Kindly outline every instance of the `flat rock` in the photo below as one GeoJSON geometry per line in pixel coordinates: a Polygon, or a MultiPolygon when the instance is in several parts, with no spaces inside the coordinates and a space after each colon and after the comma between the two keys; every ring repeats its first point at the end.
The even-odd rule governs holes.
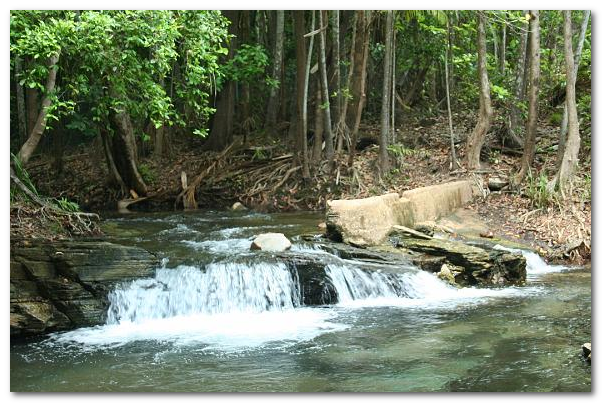
{"type": "Polygon", "coordinates": [[[290,241],[284,234],[280,233],[265,233],[257,236],[253,241],[250,248],[252,250],[260,250],[272,252],[281,252],[290,249],[292,245],[290,241]]]}
{"type": "Polygon", "coordinates": [[[391,236],[397,236],[414,238],[421,239],[430,239],[433,237],[423,232],[419,231],[400,225],[394,225],[388,235],[391,236]]]}
{"type": "Polygon", "coordinates": [[[526,259],[520,255],[494,250],[489,250],[459,242],[435,238],[429,239],[404,238],[400,240],[397,246],[413,251],[422,253],[428,256],[443,257],[446,263],[453,265],[455,271],[462,271],[455,275],[455,282],[461,285],[487,285],[522,284],[526,278],[526,259]]]}

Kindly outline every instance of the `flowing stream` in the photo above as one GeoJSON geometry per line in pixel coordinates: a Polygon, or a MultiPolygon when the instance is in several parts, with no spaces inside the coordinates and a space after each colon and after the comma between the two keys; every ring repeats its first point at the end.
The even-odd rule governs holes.
{"type": "Polygon", "coordinates": [[[580,344],[591,340],[591,269],[547,265],[537,254],[518,250],[511,251],[524,254],[528,262],[528,282],[522,287],[457,289],[407,263],[392,270],[386,264],[342,259],[300,239],[297,235],[313,231],[321,216],[314,214],[272,214],[202,212],[191,214],[157,214],[109,219],[105,224],[107,231],[121,242],[141,246],[164,258],[154,277],[120,284],[109,294],[110,306],[105,325],[56,333],[42,339],[11,345],[11,391],[260,391],[312,392],[335,391],[591,391],[591,368],[579,355],[580,344]],[[294,253],[316,257],[326,262],[324,273],[338,299],[337,304],[305,305],[298,271],[283,262],[249,250],[252,236],[264,232],[282,232],[292,239],[294,253]]]}

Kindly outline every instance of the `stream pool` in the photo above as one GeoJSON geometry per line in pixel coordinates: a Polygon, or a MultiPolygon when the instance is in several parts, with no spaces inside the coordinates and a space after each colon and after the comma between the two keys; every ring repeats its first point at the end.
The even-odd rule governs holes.
{"type": "Polygon", "coordinates": [[[249,253],[250,237],[263,232],[282,232],[293,240],[293,248],[300,253],[324,253],[299,240],[298,235],[315,231],[322,214],[281,214],[207,212],[134,215],[107,219],[103,226],[114,241],[141,246],[165,259],[155,278],[126,284],[112,294],[112,310],[106,325],[53,334],[43,338],[10,344],[10,391],[269,392],[448,392],[452,391],[533,392],[558,391],[591,392],[591,367],[580,354],[580,345],[591,340],[591,269],[550,266],[531,256],[526,286],[497,289],[453,289],[431,275],[409,267],[397,280],[405,291],[396,295],[384,279],[376,275],[366,279],[350,260],[330,267],[330,276],[340,282],[337,291],[345,297],[337,305],[299,306],[291,278],[274,263],[240,264],[249,253]]]}

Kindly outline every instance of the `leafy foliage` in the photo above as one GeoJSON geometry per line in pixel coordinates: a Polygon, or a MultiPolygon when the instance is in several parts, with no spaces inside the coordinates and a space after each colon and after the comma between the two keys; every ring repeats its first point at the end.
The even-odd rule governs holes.
{"type": "Polygon", "coordinates": [[[222,74],[218,56],[228,53],[226,46],[228,21],[217,11],[155,11],[151,10],[101,11],[86,10],[81,12],[65,11],[11,11],[11,55],[20,57],[27,62],[19,79],[20,84],[43,91],[48,72],[47,58],[60,52],[58,78],[48,117],[51,122],[71,114],[65,126],[71,129],[82,129],[87,133],[93,134],[97,132],[93,127],[102,127],[110,131],[109,111],[127,110],[137,122],[149,120],[156,126],[176,124],[203,131],[214,109],[209,105],[209,95],[222,74]]]}

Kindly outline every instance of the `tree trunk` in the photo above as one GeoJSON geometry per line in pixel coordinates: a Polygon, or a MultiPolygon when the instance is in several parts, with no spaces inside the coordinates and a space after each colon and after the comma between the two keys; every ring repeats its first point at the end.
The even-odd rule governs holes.
{"type": "Polygon", "coordinates": [[[19,84],[20,78],[22,71],[22,61],[20,57],[16,55],[14,64],[15,68],[15,72],[14,70],[15,78],[17,111],[18,131],[19,147],[26,142],[27,138],[27,126],[26,119],[25,98],[23,86],[19,84]]]}
{"type": "Polygon", "coordinates": [[[315,110],[315,114],[314,141],[312,155],[313,165],[318,167],[322,158],[322,148],[324,128],[324,111],[321,107],[322,101],[322,93],[320,81],[319,79],[316,79],[316,91],[315,110]]]}
{"type": "Polygon", "coordinates": [[[486,54],[486,20],[485,11],[478,11],[478,28],[477,37],[478,59],[478,69],[480,96],[479,105],[479,116],[477,124],[468,138],[466,153],[467,168],[471,170],[480,169],[480,157],[481,149],[485,139],[486,134],[489,129],[493,113],[490,95],[490,86],[487,73],[486,54]]]}
{"type": "Polygon", "coordinates": [[[100,134],[101,138],[109,175],[109,182],[111,185],[118,186],[123,194],[127,196],[128,188],[124,182],[118,170],[113,157],[113,153],[112,142],[109,134],[105,128],[101,127],[100,130],[100,134]]]}
{"type": "Polygon", "coordinates": [[[358,132],[361,119],[362,111],[366,101],[365,87],[366,83],[366,72],[368,53],[369,34],[368,17],[366,11],[360,10],[356,12],[356,29],[355,40],[353,46],[353,71],[351,83],[351,94],[352,98],[349,103],[348,115],[347,117],[348,125],[351,129],[351,136],[348,165],[350,169],[353,165],[358,132]]]}
{"type": "Polygon", "coordinates": [[[391,122],[389,140],[389,144],[394,144],[397,142],[395,126],[395,110],[396,112],[395,104],[396,82],[396,32],[394,26],[394,18],[393,16],[392,37],[392,44],[391,67],[391,79],[390,100],[391,116],[390,118],[391,122]]]}
{"type": "Polygon", "coordinates": [[[112,148],[111,146],[113,160],[120,175],[128,190],[132,189],[140,196],[145,196],[147,193],[147,187],[137,168],[137,151],[133,128],[128,111],[120,110],[122,111],[111,111],[110,116],[114,126],[114,133],[112,137],[112,148]]]}
{"type": "Polygon", "coordinates": [[[343,107],[342,103],[341,84],[340,50],[340,15],[338,10],[333,10],[332,37],[332,63],[334,70],[333,75],[334,87],[334,92],[336,93],[335,104],[333,110],[333,121],[335,124],[334,136],[336,141],[336,150],[339,154],[342,150],[344,131],[340,124],[340,119],[343,107]]]}
{"type": "MultiPolygon", "coordinates": [[[[168,133],[167,129],[164,124],[157,128],[155,128],[153,123],[154,139],[154,148],[153,152],[156,157],[160,158],[168,154],[170,150],[169,145],[168,133]]],[[[165,86],[164,78],[160,78],[159,84],[163,89],[165,86]]]]}
{"type": "MultiPolygon", "coordinates": [[[[304,144],[303,146],[307,156],[308,150],[307,139],[308,127],[307,110],[309,86],[309,82],[311,63],[313,51],[314,38],[315,34],[310,37],[309,49],[306,57],[305,74],[304,79],[305,77],[303,96],[303,124],[302,122],[303,132],[305,133],[304,144]]],[[[311,31],[314,31],[315,27],[315,11],[312,11],[311,31]]],[[[312,154],[312,158],[315,154],[315,150],[312,154]]],[[[317,115],[316,117],[316,125],[317,123],[317,115]]],[[[307,158],[309,161],[309,156],[307,158]]]]}
{"type": "Polygon", "coordinates": [[[281,78],[282,74],[283,48],[284,38],[284,11],[279,9],[276,13],[276,25],[272,66],[272,79],[277,80],[280,82],[279,88],[272,87],[270,90],[267,113],[266,124],[266,128],[270,134],[273,134],[280,107],[279,90],[283,85],[281,78]]]}
{"type": "Polygon", "coordinates": [[[537,9],[530,11],[530,64],[529,91],[529,108],[523,154],[521,161],[521,168],[514,180],[515,186],[521,183],[529,171],[533,163],[535,152],[535,147],[538,113],[538,101],[540,74],[540,43],[539,12],[537,9]]]}
{"type": "Polygon", "coordinates": [[[451,166],[452,171],[460,167],[457,158],[455,150],[455,138],[453,128],[453,123],[451,106],[450,95],[450,82],[449,61],[451,58],[451,53],[453,45],[451,35],[451,25],[448,18],[447,25],[447,36],[448,40],[445,55],[445,73],[446,95],[448,113],[448,117],[450,134],[450,144],[451,166]]]}
{"type": "Polygon", "coordinates": [[[326,156],[328,160],[329,170],[333,169],[334,159],[333,161],[334,154],[333,143],[332,122],[330,110],[330,104],[328,84],[326,65],[326,35],[327,11],[320,11],[319,17],[320,28],[323,29],[320,33],[320,45],[319,54],[322,97],[324,108],[324,118],[325,136],[324,136],[326,156]]]}
{"type": "MultiPolygon", "coordinates": [[[[242,118],[243,142],[245,145],[252,129],[252,121],[250,111],[250,84],[246,81],[242,83],[242,118]]],[[[250,10],[242,10],[242,27],[241,40],[245,45],[250,43],[250,10]]]]}
{"type": "Polygon", "coordinates": [[[57,64],[60,56],[60,52],[55,55],[51,56],[48,61],[48,75],[45,87],[45,92],[40,111],[35,124],[29,135],[28,139],[22,146],[19,152],[18,156],[22,164],[26,165],[40,141],[46,127],[47,117],[47,113],[51,103],[51,95],[54,90],[56,82],[56,77],[58,68],[57,64]]]}
{"type": "Polygon", "coordinates": [[[508,132],[508,145],[515,148],[521,148],[523,145],[523,141],[518,132],[521,125],[521,112],[519,104],[524,101],[525,92],[524,79],[526,67],[528,36],[528,28],[521,31],[515,80],[514,87],[514,100],[510,108],[510,112],[508,132]]]}
{"type": "Polygon", "coordinates": [[[388,142],[388,138],[390,134],[390,123],[391,105],[390,101],[391,89],[392,53],[393,19],[393,11],[388,10],[386,20],[385,50],[383,64],[384,64],[383,85],[381,112],[381,126],[379,142],[379,163],[381,176],[389,173],[388,142]]]}
{"type": "MultiPolygon", "coordinates": [[[[342,109],[337,125],[338,131],[339,129],[343,135],[339,137],[339,141],[337,145],[337,153],[341,153],[343,149],[343,142],[346,141],[350,150],[350,132],[349,127],[347,124],[347,115],[349,108],[349,97],[341,95],[342,109]]],[[[352,29],[351,43],[349,51],[349,62],[347,66],[345,88],[348,92],[351,86],[351,81],[354,70],[354,63],[355,65],[354,57],[355,53],[353,47],[355,42],[357,23],[356,25],[357,18],[353,17],[354,22],[352,29]]],[[[343,34],[343,40],[345,37],[343,34]]]]}
{"type": "Polygon", "coordinates": [[[505,74],[506,60],[506,23],[505,20],[502,24],[502,39],[500,49],[500,72],[503,76],[505,74]]]}
{"type": "Polygon", "coordinates": [[[557,186],[563,196],[565,196],[569,193],[576,168],[578,164],[578,156],[580,145],[580,140],[579,125],[577,113],[575,87],[575,64],[572,47],[572,38],[571,11],[563,11],[564,19],[564,43],[565,55],[566,77],[566,102],[568,114],[568,134],[565,148],[560,168],[556,175],[549,184],[549,189],[553,190],[557,186]]]}
{"type": "Polygon", "coordinates": [[[309,179],[310,175],[309,169],[307,143],[307,134],[306,127],[304,123],[304,114],[305,110],[304,106],[305,100],[306,64],[306,52],[304,35],[305,33],[305,21],[304,16],[305,10],[293,11],[296,43],[296,62],[297,70],[296,74],[297,108],[297,125],[296,148],[299,158],[299,163],[302,167],[302,175],[304,179],[309,179]]]}
{"type": "MultiPolygon", "coordinates": [[[[233,125],[235,106],[235,82],[228,80],[217,96],[216,105],[216,111],[212,121],[212,126],[205,146],[208,150],[219,151],[225,149],[233,140],[233,125]]],[[[226,10],[222,13],[231,21],[229,28],[229,34],[233,36],[230,43],[228,56],[226,62],[230,60],[238,48],[238,33],[239,11],[226,10]]]]}
{"type": "MultiPolygon", "coordinates": [[[[577,48],[575,52],[575,61],[574,76],[573,80],[576,82],[577,75],[586,34],[591,11],[589,10],[585,10],[583,18],[577,48]]],[[[563,109],[563,117],[559,137],[559,144],[557,156],[557,168],[558,170],[562,162],[566,141],[566,137],[568,122],[568,109],[565,101],[563,109]]]]}

